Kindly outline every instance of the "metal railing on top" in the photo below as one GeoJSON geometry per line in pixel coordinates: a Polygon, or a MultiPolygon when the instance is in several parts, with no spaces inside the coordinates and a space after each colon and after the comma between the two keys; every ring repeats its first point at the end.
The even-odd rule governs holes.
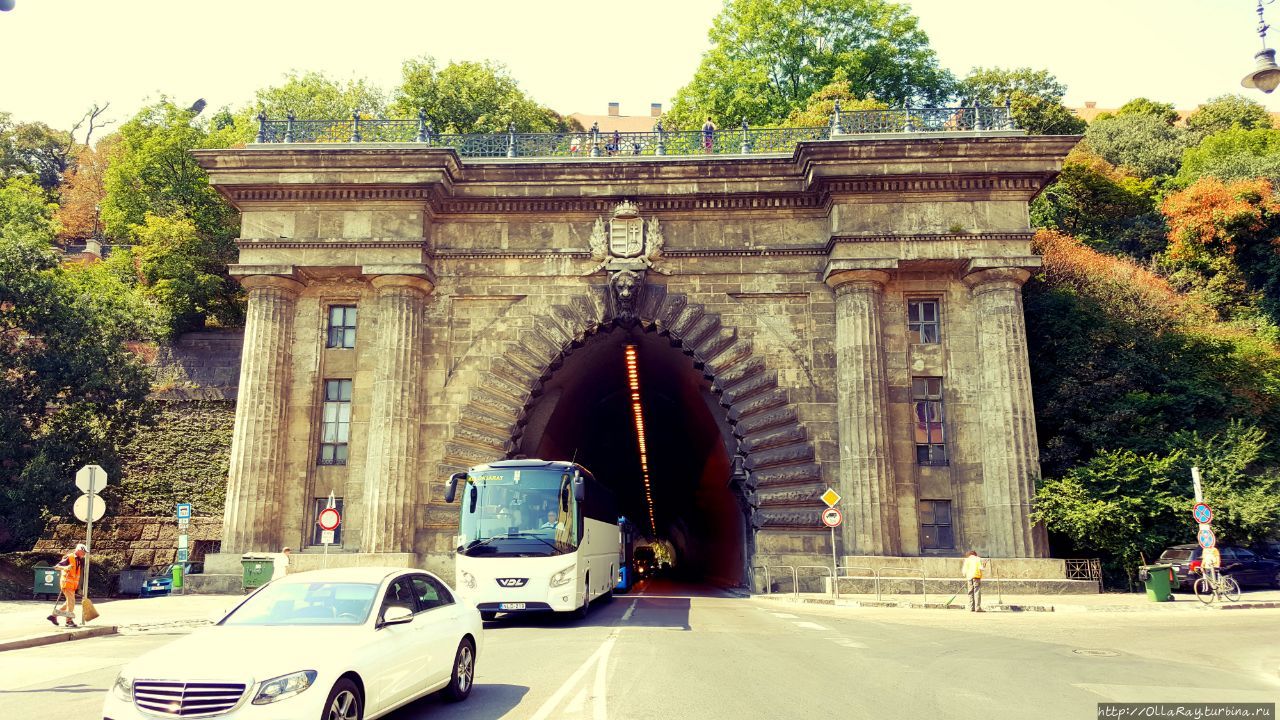
{"type": "Polygon", "coordinates": [[[741,155],[791,152],[799,142],[836,139],[848,135],[899,133],[946,133],[1016,129],[1009,106],[998,107],[912,108],[842,112],[837,104],[828,125],[821,127],[751,128],[744,119],[738,126],[711,130],[665,131],[660,120],[651,132],[602,132],[595,123],[590,130],[543,133],[520,133],[511,125],[506,133],[443,134],[435,132],[424,111],[415,119],[371,119],[354,112],[350,118],[330,120],[298,119],[291,113],[284,119],[270,119],[260,112],[256,143],[412,143],[454,149],[461,157],[504,158],[700,155],[741,155]]]}

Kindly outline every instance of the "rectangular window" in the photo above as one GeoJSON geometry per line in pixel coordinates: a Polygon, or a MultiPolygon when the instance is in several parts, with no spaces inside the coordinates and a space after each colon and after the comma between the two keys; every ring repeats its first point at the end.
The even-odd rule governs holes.
{"type": "Polygon", "coordinates": [[[323,465],[343,465],[347,464],[351,411],[352,380],[348,379],[325,380],[325,391],[322,420],[322,436],[318,464],[323,465]]]}
{"type": "Polygon", "coordinates": [[[954,549],[954,539],[951,514],[951,500],[920,500],[921,544],[921,549],[954,549]]]}
{"type": "Polygon", "coordinates": [[[939,313],[940,301],[934,297],[927,299],[909,299],[907,304],[908,312],[908,342],[915,344],[933,344],[939,342],[940,332],[940,326],[939,313]]]}
{"type": "Polygon", "coordinates": [[[916,447],[917,465],[947,465],[944,439],[942,382],[942,378],[912,378],[912,396],[914,427],[914,440],[916,447]]]}
{"type": "MultiPolygon", "coordinates": [[[[328,507],[328,497],[319,497],[314,499],[314,504],[312,516],[313,530],[311,541],[312,545],[322,545],[322,530],[315,522],[321,512],[328,507]]],[[[334,532],[334,545],[341,545],[342,539],[343,527],[341,523],[334,532]]],[[[335,497],[335,508],[341,516],[343,513],[343,497],[335,497]]]]}
{"type": "Polygon", "coordinates": [[[356,339],[356,329],[357,307],[348,305],[334,305],[329,308],[328,330],[326,348],[354,348],[356,339]]]}

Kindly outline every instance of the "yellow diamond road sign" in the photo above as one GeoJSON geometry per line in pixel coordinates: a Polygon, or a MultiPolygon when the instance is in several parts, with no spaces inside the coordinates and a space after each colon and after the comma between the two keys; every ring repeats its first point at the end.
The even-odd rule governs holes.
{"type": "Polygon", "coordinates": [[[820,499],[829,507],[834,507],[842,497],[833,489],[829,487],[822,495],[820,499]]]}

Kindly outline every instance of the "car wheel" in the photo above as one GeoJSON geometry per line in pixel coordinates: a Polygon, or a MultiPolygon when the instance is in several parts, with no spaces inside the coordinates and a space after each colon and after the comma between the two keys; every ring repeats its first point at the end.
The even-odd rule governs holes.
{"type": "Polygon", "coordinates": [[[497,615],[497,611],[480,611],[480,616],[482,620],[487,622],[495,620],[497,615]]]}
{"type": "Polygon", "coordinates": [[[1272,586],[1276,588],[1280,589],[1280,571],[1278,571],[1272,580],[1272,586]]]}
{"type": "Polygon", "coordinates": [[[450,682],[445,691],[445,696],[449,701],[458,702],[466,699],[473,689],[476,656],[471,640],[463,639],[456,652],[450,682]]]}
{"type": "Polygon", "coordinates": [[[362,698],[358,686],[348,678],[342,678],[335,684],[326,701],[322,713],[321,720],[362,720],[362,698]]]}

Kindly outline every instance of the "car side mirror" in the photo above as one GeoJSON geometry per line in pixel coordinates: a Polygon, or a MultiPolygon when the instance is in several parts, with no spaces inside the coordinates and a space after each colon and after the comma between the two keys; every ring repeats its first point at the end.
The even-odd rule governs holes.
{"type": "Polygon", "coordinates": [[[452,503],[455,499],[458,486],[460,482],[464,482],[468,473],[460,472],[452,475],[447,482],[444,496],[445,502],[452,503]]]}
{"type": "Polygon", "coordinates": [[[383,627],[409,623],[413,621],[413,612],[409,609],[402,606],[391,606],[383,614],[379,627],[383,627]]]}

